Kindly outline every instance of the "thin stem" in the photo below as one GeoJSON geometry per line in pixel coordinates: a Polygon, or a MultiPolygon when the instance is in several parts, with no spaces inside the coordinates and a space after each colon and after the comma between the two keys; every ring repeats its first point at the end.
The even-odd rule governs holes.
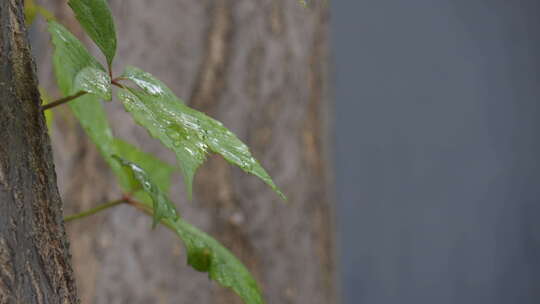
{"type": "Polygon", "coordinates": [[[125,88],[122,84],[117,81],[117,79],[113,79],[112,81],[111,79],[111,84],[116,86],[120,88],[125,88]]]}
{"type": "MultiPolygon", "coordinates": [[[[127,204],[146,214],[151,217],[155,215],[152,209],[144,204],[134,200],[130,198],[127,198],[127,204]]],[[[171,230],[176,233],[176,228],[174,225],[174,221],[166,220],[160,220],[161,224],[162,224],[171,230]]]]}
{"type": "Polygon", "coordinates": [[[126,203],[131,206],[151,216],[153,215],[153,212],[151,208],[141,203],[130,198],[127,198],[127,199],[126,203]]]}
{"type": "Polygon", "coordinates": [[[109,75],[112,80],[113,77],[113,72],[111,63],[108,63],[108,67],[109,75]]]}
{"type": "MultiPolygon", "coordinates": [[[[121,198],[115,201],[103,204],[97,207],[81,213],[70,216],[64,218],[64,222],[68,222],[95,214],[101,211],[106,209],[111,208],[124,203],[131,206],[148,215],[151,216],[154,214],[152,208],[144,204],[133,199],[130,194],[124,194],[121,198]]],[[[162,220],[161,223],[170,229],[174,232],[177,231],[172,222],[166,220],[162,220]]]]}
{"type": "MultiPolygon", "coordinates": [[[[142,203],[134,200],[128,197],[126,203],[131,206],[144,213],[151,217],[154,215],[154,211],[149,207],[142,203]]],[[[165,220],[167,219],[163,220],[160,220],[161,224],[162,224],[174,232],[177,233],[177,229],[174,225],[175,222],[171,220],[165,220]]]]}
{"type": "Polygon", "coordinates": [[[111,84],[116,86],[120,88],[124,88],[125,90],[125,86],[121,83],[120,82],[120,81],[125,80],[129,80],[129,79],[119,76],[121,77],[117,77],[111,80],[111,84]]]}
{"type": "Polygon", "coordinates": [[[90,216],[99,212],[116,206],[125,203],[131,203],[128,198],[125,196],[120,199],[106,203],[96,207],[80,213],[68,216],[64,218],[64,222],[69,222],[78,219],[84,218],[90,216]]]}
{"type": "Polygon", "coordinates": [[[47,104],[41,106],[41,110],[44,111],[62,104],[66,103],[75,99],[83,95],[87,94],[87,92],[83,91],[79,91],[79,92],[73,95],[62,98],[47,104]]]}
{"type": "Polygon", "coordinates": [[[114,81],[127,80],[125,81],[129,80],[129,79],[125,77],[120,76],[113,79],[113,81],[114,81]]]}

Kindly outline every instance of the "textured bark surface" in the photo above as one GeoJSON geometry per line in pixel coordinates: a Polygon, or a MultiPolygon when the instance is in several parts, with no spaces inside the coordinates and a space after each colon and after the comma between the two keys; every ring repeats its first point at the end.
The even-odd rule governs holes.
{"type": "Polygon", "coordinates": [[[62,221],[62,205],[56,185],[56,180],[49,139],[40,107],[40,100],[34,66],[29,49],[22,11],[22,0],[5,0],[0,2],[0,181],[0,303],[77,303],[72,271],[69,261],[68,244],[62,221]]]}
{"type": "MultiPolygon", "coordinates": [[[[120,39],[116,70],[127,64],[139,66],[160,78],[192,106],[220,120],[244,141],[290,199],[286,205],[263,183],[228,164],[221,157],[210,157],[196,177],[194,202],[186,201],[180,174],[175,177],[172,198],[177,202],[185,217],[218,239],[245,263],[261,284],[268,303],[322,304],[335,303],[333,236],[333,203],[329,190],[326,145],[329,102],[327,85],[328,33],[328,8],[316,5],[305,10],[296,0],[159,0],[111,0],[120,39]]],[[[186,266],[183,248],[171,233],[162,228],[150,231],[150,220],[127,207],[120,207],[104,214],[69,225],[80,293],[84,303],[240,303],[237,297],[186,266]]],[[[59,173],[66,204],[72,213],[114,198],[119,194],[97,153],[72,120],[58,118],[54,139],[60,166],[59,173]]],[[[132,122],[119,105],[113,103],[109,108],[116,134],[171,162],[175,161],[173,156],[132,122]]],[[[74,31],[80,33],[63,1],[49,0],[49,4],[74,31]]],[[[50,78],[50,74],[43,68],[42,78],[50,78]]],[[[57,109],[61,115],[65,109],[57,109]]]]}

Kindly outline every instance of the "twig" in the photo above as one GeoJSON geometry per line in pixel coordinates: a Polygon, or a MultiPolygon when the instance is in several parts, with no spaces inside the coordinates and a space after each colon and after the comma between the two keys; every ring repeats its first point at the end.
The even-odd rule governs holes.
{"type": "Polygon", "coordinates": [[[83,95],[87,94],[87,92],[83,91],[81,91],[77,93],[76,94],[59,99],[50,103],[44,104],[46,105],[41,106],[41,110],[44,111],[62,104],[66,103],[75,99],[83,95]]]}
{"type": "Polygon", "coordinates": [[[95,214],[99,212],[116,206],[125,203],[130,203],[130,200],[124,196],[120,199],[103,204],[96,207],[80,213],[68,216],[64,218],[64,222],[69,222],[78,219],[84,218],[95,214]]]}

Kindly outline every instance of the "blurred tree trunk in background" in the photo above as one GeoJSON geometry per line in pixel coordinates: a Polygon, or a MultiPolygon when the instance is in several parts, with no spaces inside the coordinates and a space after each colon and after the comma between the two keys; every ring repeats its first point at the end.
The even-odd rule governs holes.
{"type": "MultiPolygon", "coordinates": [[[[240,171],[218,157],[211,157],[196,176],[194,202],[187,202],[180,176],[175,176],[172,197],[186,218],[218,239],[244,262],[260,283],[268,303],[325,304],[336,302],[335,281],[333,201],[329,187],[331,176],[328,166],[328,114],[330,108],[328,82],[328,8],[318,4],[306,9],[295,0],[158,0],[110,0],[120,36],[115,75],[127,64],[139,66],[160,78],[193,107],[217,118],[244,140],[289,198],[286,205],[259,180],[240,171]]],[[[162,228],[151,231],[149,219],[128,207],[119,208],[69,225],[74,262],[82,303],[240,303],[235,295],[209,281],[206,275],[197,273],[186,265],[183,248],[173,234],[162,228]]],[[[61,188],[68,213],[80,211],[114,198],[119,195],[111,175],[95,150],[63,107],[56,110],[56,127],[53,134],[61,188]]],[[[109,106],[111,120],[118,135],[171,162],[176,160],[132,121],[117,102],[109,106]]],[[[61,21],[76,33],[82,34],[64,0],[47,0],[45,5],[55,10],[61,21]]],[[[50,80],[49,56],[42,56],[41,80],[50,80]]]]}

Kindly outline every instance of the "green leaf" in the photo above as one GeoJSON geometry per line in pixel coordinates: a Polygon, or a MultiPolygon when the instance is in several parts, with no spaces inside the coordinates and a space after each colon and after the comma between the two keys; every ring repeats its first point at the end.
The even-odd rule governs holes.
{"type": "Polygon", "coordinates": [[[163,102],[165,103],[170,102],[177,103],[175,102],[185,103],[180,99],[162,82],[149,73],[143,71],[135,67],[131,66],[127,66],[123,72],[122,77],[128,79],[132,81],[140,87],[143,91],[159,100],[159,102],[163,102]]]}
{"type": "Polygon", "coordinates": [[[232,289],[235,293],[239,295],[246,304],[262,304],[263,302],[259,286],[252,276],[242,263],[229,251],[214,239],[205,233],[199,230],[182,219],[174,221],[167,220],[163,223],[178,235],[183,241],[187,249],[188,263],[195,269],[202,272],[208,272],[210,279],[214,280],[223,286],[232,289]]]}
{"type": "Polygon", "coordinates": [[[105,56],[109,65],[111,65],[115,55],[117,42],[115,27],[112,15],[110,9],[106,0],[70,0],[68,3],[74,12],[79,22],[88,34],[101,50],[105,56]]]}
{"type": "MultiPolygon", "coordinates": [[[[110,126],[108,122],[106,113],[100,101],[98,96],[94,95],[86,94],[69,103],[71,109],[79,121],[81,125],[94,144],[96,145],[99,151],[106,161],[117,175],[121,175],[125,174],[119,164],[110,157],[114,154],[117,154],[113,135],[110,126]]],[[[125,179],[128,177],[124,177],[121,179],[125,179]]]]}
{"type": "MultiPolygon", "coordinates": [[[[142,201],[141,203],[152,210],[153,220],[153,227],[159,221],[175,232],[184,243],[187,249],[188,263],[195,269],[202,272],[208,272],[210,278],[216,281],[225,287],[230,288],[234,291],[248,304],[263,304],[259,287],[249,272],[241,262],[237,259],[225,248],[215,240],[203,232],[199,230],[180,218],[174,206],[148,173],[139,166],[134,163],[116,156],[115,158],[130,171],[146,193],[152,198],[152,202],[142,201]]],[[[126,145],[127,151],[134,151],[126,145]]]]}
{"type": "Polygon", "coordinates": [[[105,71],[105,70],[94,57],[90,55],[84,45],[64,27],[58,23],[50,20],[48,29],[51,34],[53,44],[55,48],[53,58],[53,62],[55,73],[60,90],[66,96],[73,94],[73,81],[74,79],[80,71],[87,67],[98,69],[105,71]]]}
{"type": "Polygon", "coordinates": [[[285,200],[284,196],[261,165],[253,158],[247,146],[219,122],[198,111],[190,108],[180,102],[164,84],[153,81],[148,85],[154,77],[134,67],[130,67],[123,77],[131,80],[140,85],[143,90],[127,88],[119,91],[119,97],[127,111],[131,113],[137,123],[146,128],[152,136],[158,139],[168,148],[175,152],[183,173],[188,193],[191,197],[193,177],[198,167],[205,161],[208,151],[218,153],[231,163],[260,178],[285,200]]]}
{"type": "MultiPolygon", "coordinates": [[[[54,47],[53,62],[55,73],[59,87],[63,94],[67,96],[75,93],[80,90],[74,86],[74,80],[81,71],[90,69],[97,70],[104,72],[103,67],[99,64],[95,58],[91,56],[81,42],[66,29],[61,25],[54,21],[49,21],[49,31],[51,34],[54,47]]],[[[107,119],[106,113],[97,95],[86,94],[70,102],[69,105],[74,114],[87,134],[96,146],[101,154],[121,181],[121,183],[128,184],[128,177],[125,172],[119,164],[110,157],[117,153],[112,132],[107,119]]]]}
{"type": "Polygon", "coordinates": [[[113,158],[117,160],[123,167],[128,169],[135,179],[146,193],[152,198],[153,220],[153,227],[155,227],[160,220],[165,219],[175,221],[180,219],[175,207],[158,185],[154,183],[146,172],[138,165],[132,162],[126,160],[114,154],[113,158]]]}
{"type": "Polygon", "coordinates": [[[84,91],[88,93],[93,94],[107,101],[112,101],[112,94],[111,79],[109,75],[105,72],[99,69],[94,68],[90,67],[86,67],[80,71],[77,75],[74,80],[74,84],[75,90],[80,91],[84,91]]]}
{"type": "MultiPolygon", "coordinates": [[[[89,69],[104,71],[103,67],[91,56],[81,42],[66,29],[55,21],[49,21],[49,30],[51,34],[54,47],[53,60],[53,64],[58,84],[63,94],[67,96],[79,91],[73,84],[73,80],[81,71],[89,69]]],[[[109,126],[105,112],[97,96],[86,94],[70,102],[69,105],[85,130],[93,141],[98,147],[103,155],[109,155],[114,154],[113,136],[109,126]]]]}
{"type": "MultiPolygon", "coordinates": [[[[131,113],[137,123],[147,128],[151,135],[159,140],[168,148],[174,151],[181,167],[189,197],[191,198],[192,181],[196,170],[204,161],[205,154],[200,147],[191,142],[187,142],[182,145],[178,138],[177,133],[182,130],[177,130],[175,126],[165,126],[165,123],[161,122],[152,109],[147,107],[131,90],[123,89],[117,94],[127,110],[131,113]]],[[[153,96],[147,95],[142,95],[151,97],[153,96]]]]}
{"type": "MultiPolygon", "coordinates": [[[[263,304],[260,288],[252,276],[243,264],[228,250],[217,241],[205,233],[196,228],[181,218],[160,217],[161,223],[176,233],[179,238],[184,242],[187,250],[187,260],[188,264],[198,271],[208,273],[210,279],[214,280],[224,287],[232,289],[235,293],[239,295],[246,304],[263,304]]],[[[155,203],[147,202],[141,202],[142,206],[146,210],[147,208],[152,211],[147,213],[153,214],[154,220],[156,217],[155,203]]],[[[154,183],[146,177],[140,179],[141,182],[149,182],[151,186],[154,183]]],[[[133,164],[120,159],[121,162],[126,163],[133,169],[133,164]]],[[[152,193],[153,188],[150,186],[144,189],[152,193]]],[[[140,172],[140,168],[135,167],[135,170],[140,172]]]]}
{"type": "MultiPolygon", "coordinates": [[[[87,134],[97,147],[99,151],[109,165],[116,176],[122,188],[127,192],[136,191],[137,187],[132,175],[127,173],[117,161],[113,159],[112,155],[120,155],[132,161],[139,162],[149,172],[151,177],[158,181],[165,191],[170,186],[170,176],[173,170],[170,166],[118,139],[114,138],[104,109],[97,95],[86,94],[69,103],[70,107],[87,134]]],[[[99,95],[108,95],[110,80],[101,65],[88,53],[83,45],[68,31],[58,23],[51,21],[49,27],[55,47],[53,57],[54,68],[60,88],[65,95],[69,95],[80,90],[95,92],[99,95]],[[92,79],[100,81],[100,77],[103,88],[107,83],[107,89],[91,87],[92,79]],[[108,83],[102,79],[109,80],[108,83]],[[75,83],[71,80],[75,78],[75,83]]],[[[140,191],[134,194],[137,199],[147,202],[152,200],[140,191]]]]}
{"type": "MultiPolygon", "coordinates": [[[[141,151],[136,147],[122,140],[115,138],[114,142],[116,149],[116,153],[126,160],[137,164],[147,173],[151,180],[158,184],[160,188],[163,192],[167,193],[170,187],[171,181],[171,176],[175,169],[174,167],[150,154],[145,153],[141,151]]],[[[139,190],[139,183],[133,178],[127,181],[130,182],[121,186],[127,192],[139,190]]],[[[140,201],[147,202],[152,202],[151,197],[148,195],[142,190],[134,193],[135,198],[140,201]]]]}

